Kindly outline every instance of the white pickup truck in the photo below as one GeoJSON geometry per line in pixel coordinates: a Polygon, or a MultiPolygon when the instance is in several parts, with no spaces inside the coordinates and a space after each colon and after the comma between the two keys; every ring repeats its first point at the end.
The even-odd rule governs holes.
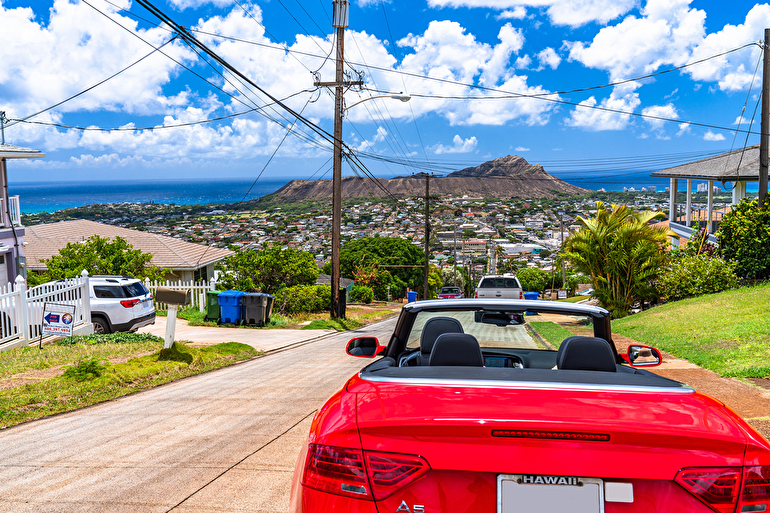
{"type": "Polygon", "coordinates": [[[497,298],[502,299],[523,299],[523,288],[517,277],[513,275],[490,275],[482,277],[475,291],[475,297],[480,298],[493,299],[497,298]]]}

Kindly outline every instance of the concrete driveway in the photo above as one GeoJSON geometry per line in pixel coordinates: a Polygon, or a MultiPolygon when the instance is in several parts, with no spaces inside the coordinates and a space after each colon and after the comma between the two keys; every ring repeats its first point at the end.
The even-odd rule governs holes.
{"type": "Polygon", "coordinates": [[[393,319],[352,332],[330,335],[238,365],[180,381],[106,403],[0,431],[0,512],[241,512],[285,512],[288,508],[290,484],[296,458],[307,434],[314,411],[367,361],[344,355],[346,341],[360,332],[387,341],[395,323],[393,319]]]}

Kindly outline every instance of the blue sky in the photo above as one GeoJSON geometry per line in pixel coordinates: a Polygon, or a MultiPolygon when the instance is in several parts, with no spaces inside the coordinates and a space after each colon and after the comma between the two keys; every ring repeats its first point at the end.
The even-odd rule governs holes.
{"type": "MultiPolygon", "coordinates": [[[[347,106],[384,92],[410,94],[408,104],[384,97],[349,108],[343,136],[372,173],[385,178],[430,168],[439,174],[507,155],[519,155],[574,183],[605,175],[609,184],[646,176],[650,171],[744,145],[748,126],[759,97],[761,65],[755,78],[763,29],[770,26],[770,5],[742,1],[634,0],[352,0],[346,43],[347,70],[364,74],[365,89],[346,92],[347,106]],[[684,66],[666,74],[649,75],[684,66]]],[[[267,179],[329,177],[331,145],[300,125],[281,143],[293,118],[278,107],[263,108],[271,120],[254,112],[205,123],[198,122],[240,113],[270,103],[263,94],[238,86],[238,91],[200,57],[169,34],[143,7],[127,0],[46,1],[0,0],[0,24],[4,33],[0,51],[0,107],[12,121],[6,129],[6,142],[45,151],[45,159],[9,165],[10,181],[177,179],[209,177],[256,177],[281,145],[262,176],[267,179]],[[107,82],[51,110],[28,117],[94,85],[142,58],[140,62],[107,82]],[[122,130],[80,130],[86,127],[122,130]]],[[[326,82],[334,78],[331,17],[331,0],[156,0],[155,5],[213,49],[256,84],[331,133],[333,96],[313,86],[313,70],[326,82]]],[[[759,136],[751,134],[747,143],[756,145],[759,136]]]]}

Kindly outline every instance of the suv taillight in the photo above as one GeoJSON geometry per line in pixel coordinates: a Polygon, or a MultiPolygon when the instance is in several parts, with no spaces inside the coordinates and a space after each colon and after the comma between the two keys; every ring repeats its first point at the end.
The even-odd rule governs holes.
{"type": "Polygon", "coordinates": [[[756,466],[754,467],[692,468],[681,470],[676,476],[675,481],[698,499],[719,513],[731,513],[735,512],[740,498],[740,506],[739,513],[765,512],[770,505],[770,466],[756,466]]]}
{"type": "Polygon", "coordinates": [[[141,301],[138,299],[133,299],[131,300],[121,300],[120,303],[123,307],[127,308],[131,308],[141,301]]]}
{"type": "Polygon", "coordinates": [[[308,487],[334,494],[370,500],[382,500],[425,474],[429,469],[427,462],[418,456],[358,450],[310,444],[302,484],[308,487]]]}

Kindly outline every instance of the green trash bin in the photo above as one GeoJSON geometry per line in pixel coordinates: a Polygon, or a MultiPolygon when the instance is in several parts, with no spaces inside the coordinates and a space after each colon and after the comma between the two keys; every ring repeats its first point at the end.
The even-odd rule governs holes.
{"type": "Polygon", "coordinates": [[[220,314],[220,309],[217,297],[220,291],[212,290],[208,290],[206,293],[206,314],[204,317],[204,321],[218,321],[220,314]]]}

